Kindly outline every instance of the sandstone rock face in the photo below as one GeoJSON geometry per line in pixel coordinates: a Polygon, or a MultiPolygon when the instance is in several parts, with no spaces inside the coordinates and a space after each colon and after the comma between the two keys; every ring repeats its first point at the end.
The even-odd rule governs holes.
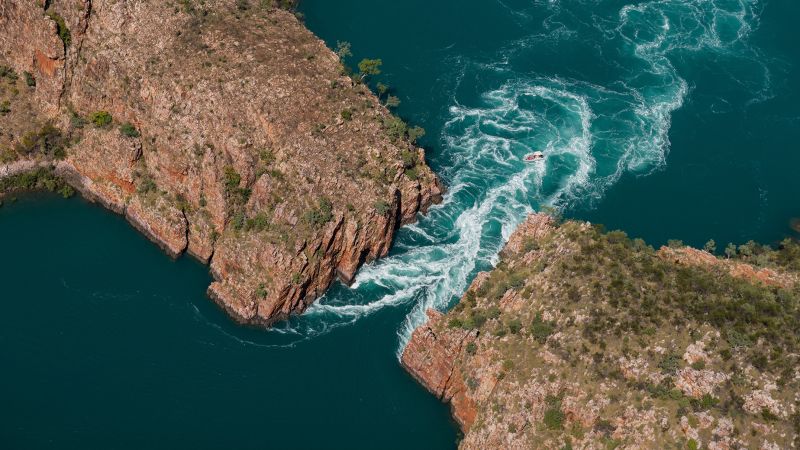
{"type": "Polygon", "coordinates": [[[88,197],[121,214],[173,257],[186,252],[209,264],[216,279],[208,293],[238,321],[267,324],[303,310],[337,278],[350,283],[360,264],[387,254],[396,229],[442,198],[442,186],[424,162],[424,152],[403,138],[388,135],[383,124],[390,114],[367,88],[342,75],[339,59],[289,12],[264,6],[255,1],[213,0],[175,4],[153,0],[49,0],[23,2],[0,0],[0,59],[20,73],[31,72],[37,83],[31,92],[39,123],[56,123],[72,140],[65,159],[57,163],[57,172],[88,197]],[[111,124],[91,123],[92,113],[104,111],[113,117],[111,124]],[[70,30],[67,42],[58,37],[62,24],[70,30]]]}
{"type": "Polygon", "coordinates": [[[721,267],[727,269],[731,276],[753,282],[762,283],[766,285],[784,288],[791,288],[798,280],[797,276],[793,274],[782,273],[769,268],[756,268],[749,264],[733,261],[720,259],[707,252],[689,247],[673,248],[664,246],[659,251],[659,256],[679,264],[696,267],[721,267]]]}
{"type": "Polygon", "coordinates": [[[458,305],[445,314],[429,310],[428,322],[415,330],[400,359],[404,368],[438,398],[451,404],[452,413],[464,433],[460,449],[601,448],[796,448],[800,443],[800,353],[795,341],[800,293],[786,267],[759,268],[689,248],[656,250],[619,232],[603,233],[586,223],[568,222],[558,225],[547,215],[532,215],[513,233],[495,270],[478,274],[458,305]],[[756,313],[753,304],[778,308],[756,313]],[[770,326],[759,329],[754,323],[761,320],[770,326]],[[770,273],[755,278],[741,273],[770,273]],[[782,307],[770,299],[784,298],[782,307]]]}
{"type": "Polygon", "coordinates": [[[477,412],[474,400],[470,396],[456,362],[465,350],[467,344],[474,341],[474,334],[463,330],[458,332],[437,335],[434,329],[442,326],[443,314],[432,310],[427,311],[429,323],[416,329],[408,345],[402,355],[401,363],[416,379],[441,400],[450,403],[452,407],[453,415],[463,430],[468,430],[474,421],[477,412]]]}

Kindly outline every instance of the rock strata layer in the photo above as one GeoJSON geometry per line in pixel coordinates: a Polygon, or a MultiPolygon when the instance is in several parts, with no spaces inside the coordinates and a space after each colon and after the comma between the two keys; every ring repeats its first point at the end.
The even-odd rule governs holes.
{"type": "Polygon", "coordinates": [[[304,310],[337,278],[351,283],[359,265],[387,254],[397,228],[442,199],[442,186],[424,162],[424,153],[389,124],[397,124],[368,88],[344,76],[339,58],[301,24],[292,13],[254,1],[215,0],[185,2],[92,0],[0,1],[0,65],[11,67],[19,78],[8,91],[11,112],[0,118],[5,126],[0,131],[0,151],[19,159],[2,167],[27,161],[53,161],[52,155],[26,149],[23,140],[47,124],[55,125],[67,139],[65,156],[57,162],[55,171],[87,197],[122,215],[174,258],[186,251],[210,266],[215,279],[208,293],[238,321],[267,324],[304,310]]]}

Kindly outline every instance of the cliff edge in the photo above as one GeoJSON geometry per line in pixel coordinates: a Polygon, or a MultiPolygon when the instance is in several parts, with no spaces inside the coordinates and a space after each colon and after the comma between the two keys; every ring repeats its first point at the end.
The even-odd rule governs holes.
{"type": "Polygon", "coordinates": [[[797,275],[800,270],[800,244],[786,240],[778,251],[751,243],[727,251],[729,259],[677,244],[657,250],[620,232],[607,232],[583,222],[555,223],[549,216],[533,214],[511,237],[495,270],[478,275],[457,306],[445,314],[429,311],[429,321],[414,332],[401,357],[402,365],[433,394],[450,404],[455,418],[465,434],[460,449],[590,448],[776,449],[800,447],[800,289],[797,275]]]}
{"type": "Polygon", "coordinates": [[[273,6],[273,1],[221,0],[167,2],[152,0],[42,0],[34,1],[0,1],[0,122],[0,160],[6,173],[25,164],[49,165],[60,177],[87,197],[121,214],[173,257],[186,252],[209,264],[215,279],[208,293],[238,321],[267,324],[303,310],[337,278],[350,283],[360,264],[387,254],[396,229],[441,199],[442,188],[402,123],[390,114],[368,88],[345,75],[338,57],[300,23],[292,13],[273,6]]]}

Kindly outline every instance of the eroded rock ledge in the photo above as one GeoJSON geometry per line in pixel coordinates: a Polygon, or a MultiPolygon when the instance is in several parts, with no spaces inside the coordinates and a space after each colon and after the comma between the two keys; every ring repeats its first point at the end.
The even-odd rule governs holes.
{"type": "MultiPolygon", "coordinates": [[[[0,1],[0,62],[35,80],[35,86],[25,86],[20,78],[0,135],[0,150],[14,149],[23,137],[48,122],[57,125],[71,140],[65,158],[54,164],[56,172],[87,197],[122,215],[173,257],[186,252],[209,264],[215,279],[208,294],[240,322],[267,324],[303,310],[337,278],[350,283],[360,264],[387,254],[397,228],[441,199],[442,187],[424,161],[424,153],[403,137],[386,131],[389,113],[368,89],[343,75],[338,57],[302,25],[292,13],[253,2],[214,0],[169,3],[155,0],[0,1]],[[106,112],[114,119],[108,125],[92,113],[106,112]]],[[[49,156],[19,153],[16,165],[50,163],[49,156]]]]}
{"type": "Polygon", "coordinates": [[[546,215],[531,215],[510,238],[494,271],[478,274],[457,307],[445,314],[429,310],[427,323],[415,330],[400,359],[403,366],[434,395],[451,405],[453,415],[465,434],[461,449],[522,448],[797,448],[800,443],[800,289],[796,272],[800,266],[800,244],[788,240],[777,250],[746,244],[735,259],[722,258],[687,247],[663,247],[658,251],[619,232],[604,232],[586,223],[572,222],[557,225],[546,215]]]}

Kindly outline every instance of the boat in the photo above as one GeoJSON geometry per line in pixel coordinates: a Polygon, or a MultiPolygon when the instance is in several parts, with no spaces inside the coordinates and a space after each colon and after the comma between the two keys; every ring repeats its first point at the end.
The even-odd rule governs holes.
{"type": "Polygon", "coordinates": [[[541,161],[545,159],[544,153],[540,151],[535,151],[537,152],[530,153],[526,155],[525,154],[524,160],[525,162],[530,163],[541,161]]]}

